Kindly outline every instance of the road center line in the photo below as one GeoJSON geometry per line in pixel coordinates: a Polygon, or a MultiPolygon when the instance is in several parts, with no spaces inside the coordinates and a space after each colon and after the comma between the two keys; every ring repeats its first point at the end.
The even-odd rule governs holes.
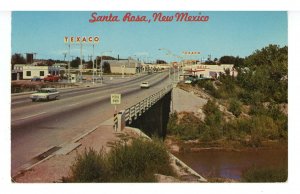
{"type": "Polygon", "coordinates": [[[22,103],[27,102],[29,100],[24,100],[22,101],[16,102],[12,102],[11,105],[22,103]]]}
{"type": "Polygon", "coordinates": [[[15,121],[27,119],[33,117],[35,117],[46,113],[48,112],[40,112],[42,113],[38,113],[33,115],[28,116],[15,120],[12,121],[14,122],[15,121]]]}
{"type": "Polygon", "coordinates": [[[82,103],[83,102],[79,102],[77,103],[76,103],[68,105],[66,106],[74,106],[82,103]]]}

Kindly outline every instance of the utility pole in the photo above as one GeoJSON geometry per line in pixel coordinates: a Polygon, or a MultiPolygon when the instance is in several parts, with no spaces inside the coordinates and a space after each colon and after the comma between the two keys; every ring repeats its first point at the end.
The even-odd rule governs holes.
{"type": "MultiPolygon", "coordinates": [[[[93,71],[92,69],[93,72],[92,77],[92,82],[94,85],[94,77],[95,79],[94,74],[94,68],[95,62],[94,64],[94,59],[93,60],[92,58],[92,63],[93,69],[92,67],[93,71]]],[[[94,43],[93,45],[93,58],[94,58],[94,43]]]]}
{"type": "Polygon", "coordinates": [[[68,56],[69,54],[68,61],[68,81],[70,84],[71,80],[70,69],[70,57],[73,57],[71,56],[70,55],[70,43],[68,46],[68,53],[69,51],[68,56]]]}
{"type": "Polygon", "coordinates": [[[80,43],[80,57],[81,55],[80,60],[80,83],[82,83],[82,61],[83,57],[82,50],[82,43],[80,43]]]}

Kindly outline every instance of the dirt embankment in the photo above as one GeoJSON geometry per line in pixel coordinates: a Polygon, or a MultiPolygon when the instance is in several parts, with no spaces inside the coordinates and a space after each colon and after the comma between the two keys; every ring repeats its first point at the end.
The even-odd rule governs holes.
{"type": "MultiPolygon", "coordinates": [[[[243,138],[235,138],[235,140],[230,140],[225,138],[221,138],[217,140],[211,141],[200,141],[199,139],[193,140],[182,140],[177,137],[173,136],[167,136],[165,143],[170,151],[174,153],[179,152],[195,152],[200,151],[204,149],[221,149],[230,151],[234,150],[237,151],[247,149],[252,149],[253,146],[250,141],[252,136],[247,135],[243,138]]],[[[202,109],[208,100],[213,100],[214,98],[208,94],[202,89],[197,87],[194,87],[189,84],[178,84],[176,88],[174,88],[173,93],[173,112],[177,111],[178,121],[187,114],[192,114],[204,121],[205,115],[202,109]]],[[[237,117],[227,110],[228,102],[224,101],[219,102],[219,99],[216,103],[222,113],[224,122],[228,122],[237,118],[237,117]]],[[[284,146],[288,143],[286,141],[276,140],[262,140],[260,147],[263,148],[273,148],[277,146],[284,146]]],[[[238,117],[248,119],[252,117],[248,113],[250,109],[249,106],[243,105],[243,111],[238,117]]],[[[282,111],[287,114],[287,105],[283,104],[280,107],[282,111]]]]}

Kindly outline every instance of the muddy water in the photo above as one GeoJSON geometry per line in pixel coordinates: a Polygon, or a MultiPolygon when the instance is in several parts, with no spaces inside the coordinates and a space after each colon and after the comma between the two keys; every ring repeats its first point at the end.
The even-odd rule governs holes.
{"type": "Polygon", "coordinates": [[[287,168],[287,157],[288,159],[287,148],[283,149],[252,149],[241,151],[235,151],[213,150],[203,150],[199,152],[194,152],[174,154],[201,175],[205,177],[215,177],[235,179],[237,180],[240,179],[242,172],[248,168],[253,166],[260,167],[276,167],[280,168],[285,167],[287,168]]]}

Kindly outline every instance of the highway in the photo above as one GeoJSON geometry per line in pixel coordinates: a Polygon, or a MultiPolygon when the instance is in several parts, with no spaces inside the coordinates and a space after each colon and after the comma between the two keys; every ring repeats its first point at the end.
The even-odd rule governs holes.
{"type": "Polygon", "coordinates": [[[160,90],[171,82],[168,78],[168,72],[140,76],[131,80],[125,79],[117,83],[104,84],[103,86],[99,86],[82,88],[66,89],[60,90],[61,99],[47,102],[32,102],[29,98],[29,94],[23,95],[12,96],[11,105],[11,170],[12,176],[16,175],[22,168],[27,163],[34,157],[53,146],[58,146],[79,136],[94,128],[104,121],[112,117],[114,112],[114,106],[110,104],[110,94],[115,93],[122,93],[122,103],[118,106],[118,110],[128,107],[142,100],[146,97],[160,90]],[[150,89],[141,89],[139,84],[143,81],[148,81],[151,85],[150,89]]]}

